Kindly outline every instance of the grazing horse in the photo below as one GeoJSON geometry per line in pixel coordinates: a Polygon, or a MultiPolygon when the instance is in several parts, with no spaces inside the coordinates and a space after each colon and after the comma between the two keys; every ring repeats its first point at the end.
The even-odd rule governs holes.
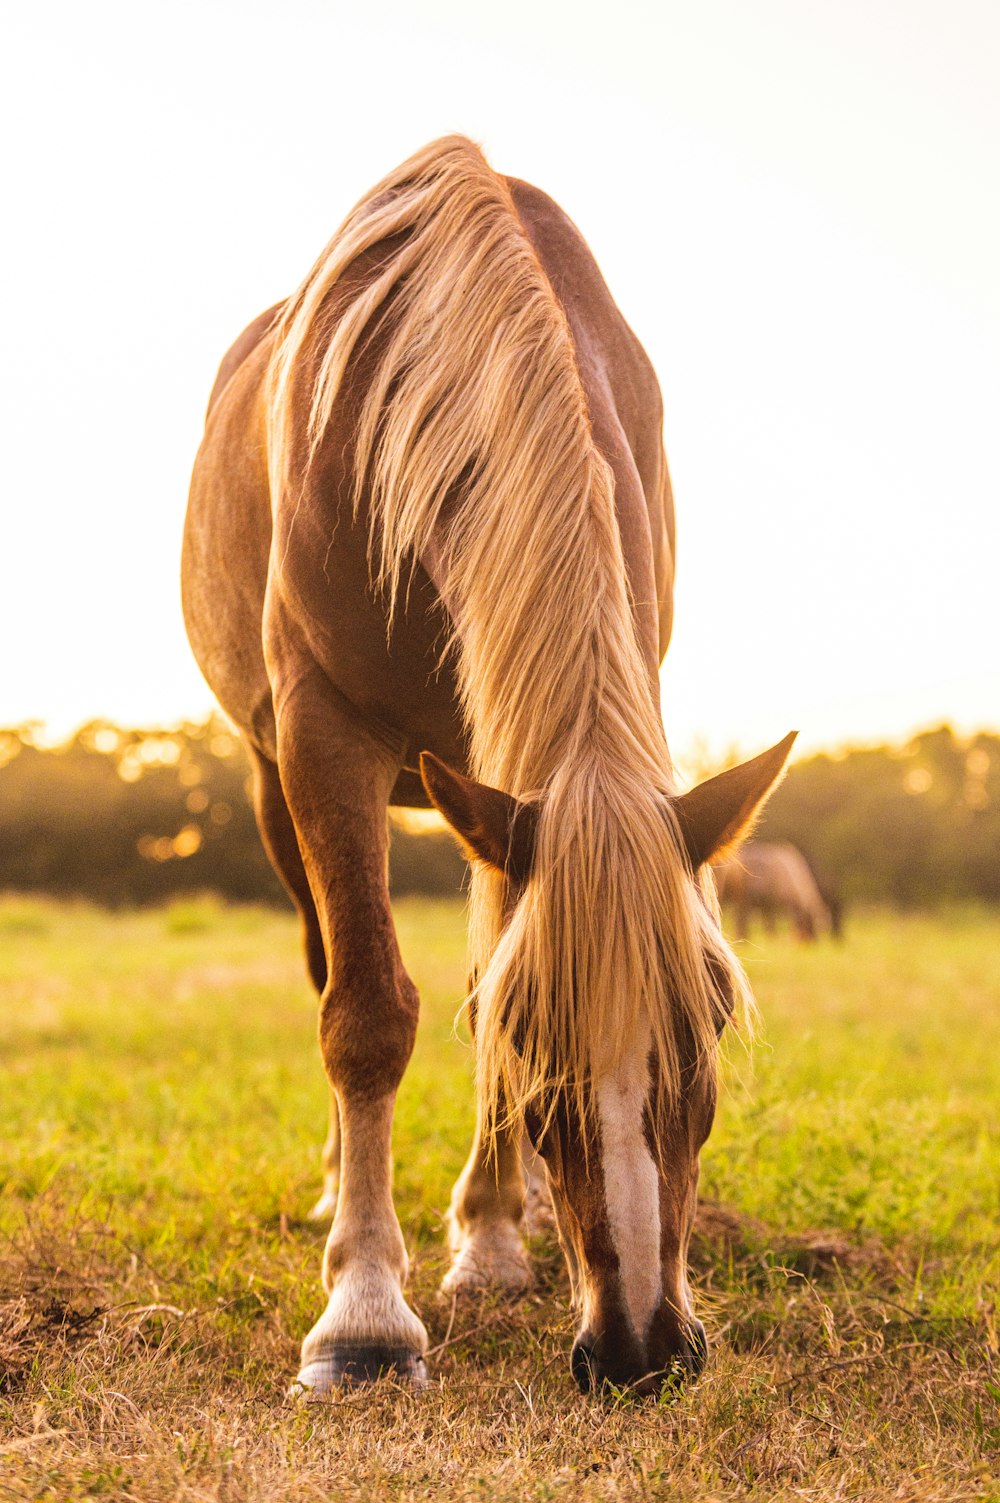
{"type": "Polygon", "coordinates": [[[746,938],[751,914],[759,913],[768,932],[773,932],[778,916],[787,915],[801,940],[810,941],[834,929],[834,918],[809,864],[803,854],[790,842],[751,841],[741,847],[739,852],[715,866],[715,876],[720,899],[735,912],[736,932],[740,938],[746,938]]]}
{"type": "Polygon", "coordinates": [[[841,885],[829,870],[806,851],[800,851],[810,871],[823,903],[828,911],[830,924],[829,931],[832,938],[839,942],[843,941],[846,909],[846,905],[841,885]]]}
{"type": "Polygon", "coordinates": [[[398,950],[386,883],[386,806],[438,807],[473,858],[469,940],[478,1106],[474,1143],[452,1198],[450,1290],[524,1287],[522,1133],[544,1160],[580,1320],[571,1367],[581,1387],[608,1381],[655,1389],[666,1374],[698,1371],[706,1348],[687,1282],[686,1255],[696,1201],[698,1155],[714,1116],[717,1037],[734,1008],[749,1001],[741,971],[724,940],[703,862],[738,837],[779,775],[792,740],[682,796],[676,792],[659,710],[658,667],[671,625],[673,515],[656,379],[575,227],[543,192],[495,173],[468,139],[450,136],[424,148],[363,197],[290,300],[257,319],[223,360],[194,473],[184,544],[184,603],[189,636],[206,678],[250,745],[261,836],[301,912],[309,971],[320,997],[320,1042],[335,1113],[324,1162],[333,1220],[323,1262],[327,1306],[303,1342],[299,1386],[318,1393],[388,1371],[421,1381],[427,1332],[403,1295],[408,1262],[390,1191],[393,1102],[413,1045],[419,1002],[398,950]]]}

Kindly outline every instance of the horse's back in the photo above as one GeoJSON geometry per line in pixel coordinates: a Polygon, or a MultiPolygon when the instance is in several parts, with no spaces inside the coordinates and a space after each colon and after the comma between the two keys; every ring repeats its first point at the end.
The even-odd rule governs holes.
{"type": "Polygon", "coordinates": [[[220,397],[232,378],[278,321],[285,307],[283,300],[259,315],[244,329],[225,354],[219,368],[209,399],[206,416],[206,422],[220,397]]]}
{"type": "MultiPolygon", "coordinates": [[[[221,363],[211,395],[205,433],[192,481],[184,545],[184,611],[191,643],[204,674],[227,712],[265,755],[274,755],[274,713],[261,633],[274,517],[267,470],[267,374],[283,303],[259,315],[235,341],[221,363]]],[[[662,402],[649,359],[617,308],[583,237],[560,207],[540,189],[509,179],[516,212],[569,323],[596,441],[615,474],[615,502],[633,600],[640,602],[636,624],[652,675],[669,639],[673,572],[673,507],[662,443],[662,402]]],[[[434,611],[430,585],[418,564],[413,610],[403,612],[394,632],[392,655],[387,652],[384,607],[370,592],[365,528],[337,525],[338,498],[350,484],[351,415],[348,402],[334,421],[328,448],[343,455],[343,472],[326,476],[327,505],[313,517],[305,507],[296,515],[297,555],[310,577],[309,597],[325,601],[320,620],[326,640],[310,644],[336,689],[365,715],[387,727],[397,716],[407,740],[430,749],[459,766],[464,761],[460,720],[451,672],[440,668],[440,618],[434,611]]]]}
{"type": "Polygon", "coordinates": [[[675,534],[673,499],[662,439],[662,396],[654,370],[642,345],[617,306],[586,240],[564,210],[543,191],[518,179],[507,179],[522,228],[531,242],[572,331],[578,367],[587,398],[595,440],[614,470],[616,507],[634,598],[657,601],[658,633],[655,654],[658,661],[666,651],[671,631],[675,534]],[[645,577],[651,559],[653,575],[645,577]]]}

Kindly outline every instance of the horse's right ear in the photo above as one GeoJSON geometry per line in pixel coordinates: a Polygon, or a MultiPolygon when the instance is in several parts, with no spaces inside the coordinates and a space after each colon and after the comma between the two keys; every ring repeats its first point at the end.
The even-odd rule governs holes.
{"type": "Polygon", "coordinates": [[[750,832],[764,804],[779,781],[797,732],[792,732],[778,744],[752,760],[716,776],[674,799],[673,806],[692,865],[696,868],[706,862],[720,859],[739,844],[750,832]]]}
{"type": "Polygon", "coordinates": [[[470,858],[482,860],[502,872],[517,884],[523,884],[530,873],[534,852],[537,818],[536,806],[521,802],[507,793],[463,776],[429,752],[420,753],[420,772],[424,787],[431,801],[448,822],[470,858]]]}

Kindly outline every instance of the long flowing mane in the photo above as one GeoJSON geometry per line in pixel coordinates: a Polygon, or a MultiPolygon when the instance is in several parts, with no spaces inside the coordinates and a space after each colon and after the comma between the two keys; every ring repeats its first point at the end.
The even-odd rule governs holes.
{"type": "Polygon", "coordinates": [[[517,214],[511,191],[470,141],[448,136],[413,156],[359,202],[282,315],[271,371],[268,442],[272,495],[290,483],[297,433],[316,455],[352,357],[364,349],[373,367],[354,439],[355,506],[368,508],[372,568],[393,613],[415,557],[433,548],[441,563],[475,778],[540,805],[534,871],[512,915],[506,913],[504,879],[482,866],[472,876],[470,942],[477,985],[478,1090],[489,1124],[532,1105],[548,1110],[562,1091],[585,1119],[596,1079],[647,1029],[666,1089],[678,1094],[685,1062],[713,1070],[724,995],[748,998],[741,971],[686,870],[670,801],[675,784],[663,729],[637,638],[615,508],[613,471],[595,444],[570,327],[517,214]],[[377,247],[373,272],[330,319],[330,298],[359,257],[377,247]],[[315,373],[306,430],[294,409],[295,379],[310,360],[315,373]]]}

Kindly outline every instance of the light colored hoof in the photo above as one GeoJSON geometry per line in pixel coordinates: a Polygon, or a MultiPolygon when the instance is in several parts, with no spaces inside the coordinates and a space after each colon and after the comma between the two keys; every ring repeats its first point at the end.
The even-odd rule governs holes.
{"type": "Polygon", "coordinates": [[[338,1390],[389,1378],[416,1390],[428,1386],[427,1366],[422,1355],[407,1348],[381,1345],[340,1345],[320,1354],[303,1366],[290,1390],[290,1397],[318,1402],[338,1390]]]}
{"type": "Polygon", "coordinates": [[[308,1220],[332,1222],[336,1212],[338,1200],[336,1192],[324,1191],[308,1213],[308,1220]]]}
{"type": "Polygon", "coordinates": [[[492,1228],[475,1230],[457,1240],[452,1265],[442,1281],[442,1290],[448,1295],[477,1294],[487,1291],[496,1291],[513,1295],[525,1292],[533,1283],[532,1267],[517,1231],[510,1223],[492,1228]]]}

